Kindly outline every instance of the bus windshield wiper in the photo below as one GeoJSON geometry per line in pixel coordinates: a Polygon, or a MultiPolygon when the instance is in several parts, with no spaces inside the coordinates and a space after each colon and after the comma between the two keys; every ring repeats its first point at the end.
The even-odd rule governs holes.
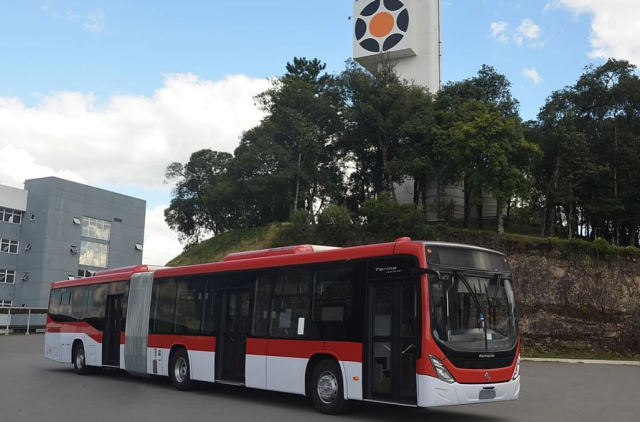
{"type": "Polygon", "coordinates": [[[487,330],[483,311],[475,291],[471,289],[471,287],[466,278],[459,269],[456,273],[465,286],[468,290],[480,314],[480,321],[482,325],[483,332],[483,336],[485,341],[485,351],[488,351],[488,347],[487,330]]]}

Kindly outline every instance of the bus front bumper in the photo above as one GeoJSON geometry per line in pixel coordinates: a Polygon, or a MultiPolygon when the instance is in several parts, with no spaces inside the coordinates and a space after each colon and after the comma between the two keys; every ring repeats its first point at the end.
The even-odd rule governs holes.
{"type": "Polygon", "coordinates": [[[424,375],[418,375],[418,407],[436,407],[462,405],[509,401],[518,399],[520,391],[520,376],[515,380],[502,383],[488,384],[461,384],[457,383],[451,384],[446,383],[436,378],[424,375]]]}

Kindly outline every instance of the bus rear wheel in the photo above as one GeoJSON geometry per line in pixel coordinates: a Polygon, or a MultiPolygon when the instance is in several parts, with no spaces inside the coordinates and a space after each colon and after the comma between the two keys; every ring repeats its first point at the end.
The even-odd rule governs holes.
{"type": "Polygon", "coordinates": [[[83,344],[79,342],[74,349],[73,356],[73,360],[75,372],[80,375],[86,375],[90,373],[90,369],[86,363],[86,356],[83,344]]]}
{"type": "Polygon", "coordinates": [[[191,379],[190,368],[188,353],[185,349],[180,349],[175,352],[172,357],[169,370],[169,375],[175,388],[181,391],[187,391],[192,390],[195,386],[194,381],[191,379]]]}
{"type": "Polygon", "coordinates": [[[344,386],[341,371],[338,363],[332,360],[323,360],[314,368],[311,379],[311,395],[314,405],[321,413],[331,415],[337,415],[345,413],[349,410],[350,402],[344,398],[344,386]]]}

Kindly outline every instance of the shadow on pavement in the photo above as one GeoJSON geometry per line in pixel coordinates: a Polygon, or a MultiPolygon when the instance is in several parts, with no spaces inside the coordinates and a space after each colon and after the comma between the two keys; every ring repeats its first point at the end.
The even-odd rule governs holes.
{"type": "MultiPolygon", "coordinates": [[[[504,415],[493,417],[475,414],[469,407],[445,409],[424,409],[360,402],[354,402],[348,416],[349,420],[360,421],[410,421],[475,422],[491,422],[508,421],[504,415]]],[[[217,384],[200,383],[196,390],[187,393],[175,391],[175,395],[190,394],[205,398],[214,396],[238,406],[243,406],[249,403],[267,407],[293,410],[313,414],[317,414],[309,398],[297,395],[217,384]]],[[[119,383],[144,384],[149,387],[163,389],[174,389],[168,377],[157,377],[145,378],[133,376],[122,370],[110,369],[100,369],[86,377],[115,380],[119,383]]],[[[47,371],[57,373],[61,376],[77,377],[72,368],[66,367],[59,368],[47,368],[47,371]]]]}

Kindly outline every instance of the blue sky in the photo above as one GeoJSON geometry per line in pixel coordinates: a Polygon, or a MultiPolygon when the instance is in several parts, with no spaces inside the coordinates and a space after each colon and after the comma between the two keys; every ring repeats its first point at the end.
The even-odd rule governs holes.
{"type": "MultiPolygon", "coordinates": [[[[294,56],[317,57],[326,62],[330,70],[338,73],[351,53],[351,20],[352,2],[348,0],[206,1],[166,2],[101,1],[26,1],[2,2],[0,6],[0,49],[2,56],[0,70],[0,96],[17,96],[29,104],[35,103],[40,95],[62,90],[92,92],[102,98],[119,91],[149,96],[161,84],[165,73],[191,72],[204,79],[217,80],[229,74],[244,74],[251,77],[264,78],[281,74],[285,63],[294,56]],[[100,16],[101,27],[95,31],[85,29],[94,15],[100,16]]],[[[442,6],[443,80],[458,80],[471,76],[483,63],[490,64],[507,75],[514,85],[514,94],[521,101],[523,118],[533,118],[549,93],[575,81],[585,66],[595,60],[588,58],[590,22],[587,16],[577,18],[565,9],[555,8],[545,11],[547,0],[508,1],[444,0],[442,6]],[[507,22],[512,30],[525,19],[530,19],[541,28],[540,41],[545,43],[543,48],[518,47],[513,41],[507,46],[489,36],[491,22],[507,22]],[[537,69],[544,82],[536,85],[521,74],[524,67],[537,69]]]]}
{"type": "MultiPolygon", "coordinates": [[[[163,183],[163,170],[172,161],[186,161],[190,153],[203,147],[232,152],[241,133],[259,122],[263,114],[254,107],[253,97],[268,87],[267,78],[283,74],[285,63],[295,56],[316,57],[326,62],[330,72],[340,72],[352,52],[352,0],[137,1],[95,0],[0,0],[0,183],[20,186],[25,179],[53,175],[146,199],[148,203],[145,260],[162,263],[181,250],[175,236],[163,223],[162,212],[169,202],[171,185],[163,183]]],[[[491,65],[510,79],[524,119],[533,119],[550,93],[576,81],[586,65],[612,57],[640,62],[640,11],[636,0],[518,0],[442,0],[442,81],[459,80],[473,76],[483,63],[491,65]]]]}

